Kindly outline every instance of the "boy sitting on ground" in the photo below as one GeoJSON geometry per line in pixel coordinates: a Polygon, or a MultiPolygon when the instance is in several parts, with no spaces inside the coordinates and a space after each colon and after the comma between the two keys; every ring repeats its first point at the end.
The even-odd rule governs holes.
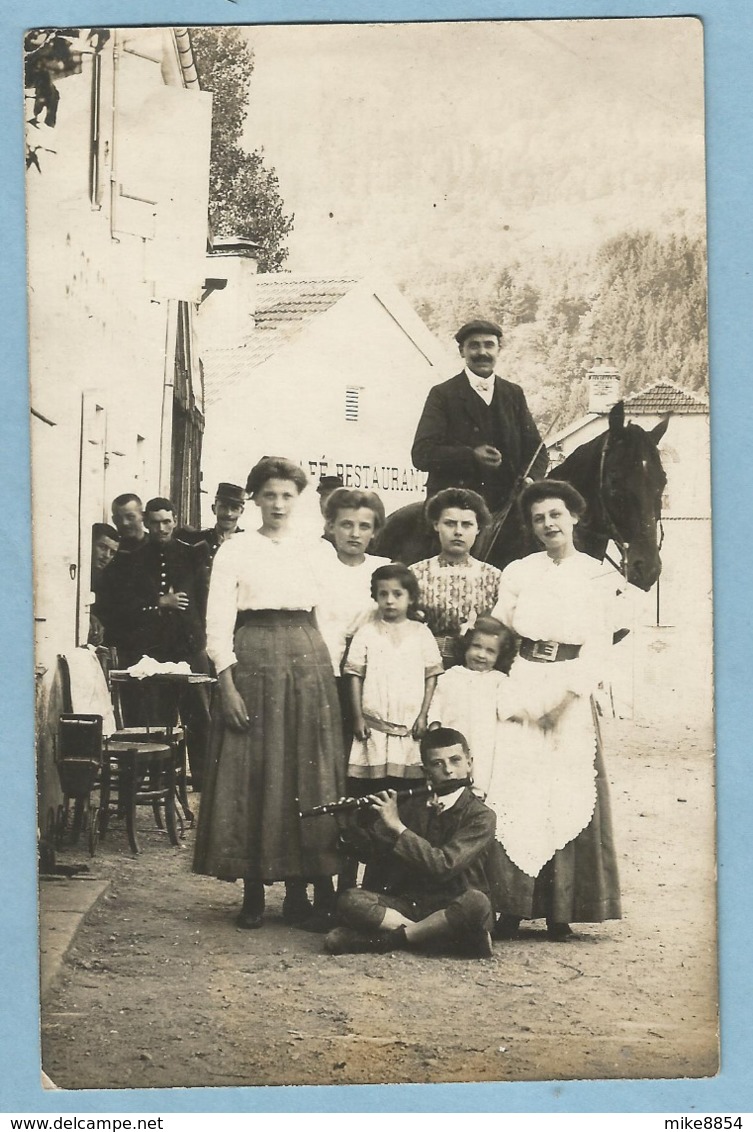
{"type": "Polygon", "coordinates": [[[325,950],[333,954],[368,951],[379,952],[447,945],[469,957],[488,958],[493,954],[490,932],[494,922],[493,905],[498,882],[495,861],[495,815],[469,789],[472,761],[465,737],[457,730],[441,727],[426,733],[421,742],[421,756],[429,787],[440,790],[442,797],[421,795],[401,799],[393,789],[372,796],[366,815],[367,826],[352,826],[343,833],[343,843],[369,862],[368,889],[350,889],[339,897],[337,909],[341,925],[325,937],[325,950]]]}

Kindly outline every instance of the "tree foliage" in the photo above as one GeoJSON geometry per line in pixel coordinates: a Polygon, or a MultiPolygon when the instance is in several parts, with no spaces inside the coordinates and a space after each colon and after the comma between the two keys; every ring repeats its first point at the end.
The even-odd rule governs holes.
{"type": "Polygon", "coordinates": [[[212,136],[210,166],[209,219],[212,232],[218,236],[239,236],[256,241],[259,271],[278,271],[289,254],[283,243],[293,226],[294,217],[285,213],[275,169],[265,163],[262,146],[249,152],[240,145],[250,97],[249,87],[254,65],[253,52],[238,28],[222,27],[190,28],[192,46],[202,89],[213,92],[212,136]]]}
{"type": "Polygon", "coordinates": [[[500,370],[524,387],[535,416],[544,428],[562,427],[587,410],[588,395],[586,374],[596,356],[610,357],[621,374],[623,393],[631,393],[664,378],[696,392],[707,388],[708,362],[705,241],[702,235],[670,234],[663,236],[645,232],[625,232],[601,244],[595,252],[557,256],[524,265],[516,262],[489,272],[446,272],[434,280],[410,281],[404,288],[423,318],[437,334],[448,339],[460,323],[472,317],[491,317],[505,329],[505,348],[500,370]]]}

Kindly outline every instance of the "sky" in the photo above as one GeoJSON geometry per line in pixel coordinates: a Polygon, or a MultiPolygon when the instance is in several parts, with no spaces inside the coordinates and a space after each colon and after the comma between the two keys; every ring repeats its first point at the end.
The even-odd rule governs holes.
{"type": "Polygon", "coordinates": [[[286,210],[296,215],[287,269],[350,272],[377,266],[400,278],[449,261],[461,269],[474,263],[485,239],[493,259],[584,243],[630,225],[660,228],[678,209],[699,218],[704,209],[702,24],[693,18],[673,19],[541,21],[371,25],[279,25],[246,29],[256,57],[245,140],[250,147],[260,146],[278,174],[286,210]]]}

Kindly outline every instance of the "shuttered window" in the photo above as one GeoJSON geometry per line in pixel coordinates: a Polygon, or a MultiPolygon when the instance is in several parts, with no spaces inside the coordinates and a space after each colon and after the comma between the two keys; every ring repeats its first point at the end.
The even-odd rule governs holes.
{"type": "Polygon", "coordinates": [[[347,387],[345,395],[345,421],[356,422],[359,418],[360,387],[347,387]]]}

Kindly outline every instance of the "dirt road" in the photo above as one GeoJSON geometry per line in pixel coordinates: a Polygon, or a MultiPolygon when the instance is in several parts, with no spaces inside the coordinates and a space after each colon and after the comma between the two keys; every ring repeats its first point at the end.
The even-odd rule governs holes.
{"type": "MultiPolygon", "coordinates": [[[[43,1069],[64,1088],[331,1084],[707,1076],[717,1069],[713,769],[710,735],[677,723],[653,729],[623,720],[607,726],[605,736],[623,886],[624,920],[582,927],[576,942],[548,943],[541,923],[534,923],[518,942],[496,944],[493,959],[478,961],[404,954],[330,957],[322,953],[321,937],[286,927],[281,920],[281,885],[268,890],[269,917],[261,931],[242,932],[232,924],[241,888],[190,874],[191,833],[183,849],[171,849],[158,834],[144,834],[142,856],[131,858],[117,825],[90,866],[95,874],[113,878],[109,894],[92,912],[69,956],[65,975],[43,1008],[43,1069]]],[[[61,860],[77,859],[70,849],[61,860]]]]}

